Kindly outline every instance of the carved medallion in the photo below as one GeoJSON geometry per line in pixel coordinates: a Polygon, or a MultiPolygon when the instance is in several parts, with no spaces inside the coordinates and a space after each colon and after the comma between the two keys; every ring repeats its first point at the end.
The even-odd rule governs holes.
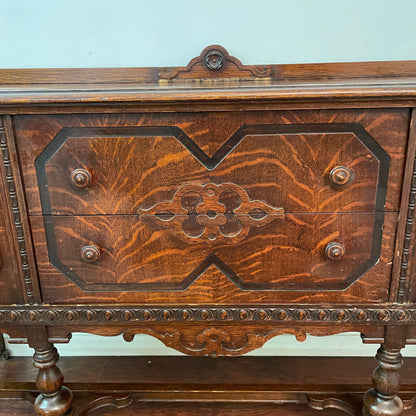
{"type": "Polygon", "coordinates": [[[214,242],[232,244],[243,240],[247,235],[252,227],[260,227],[265,225],[277,218],[284,218],[284,209],[272,207],[261,201],[250,199],[246,191],[241,187],[232,183],[226,183],[218,185],[213,183],[201,184],[188,184],[178,188],[171,202],[163,202],[155,205],[148,210],[141,209],[137,212],[141,215],[151,216],[150,218],[164,228],[173,228],[180,238],[189,243],[214,242]]]}
{"type": "Polygon", "coordinates": [[[205,57],[205,63],[209,70],[215,71],[219,70],[223,67],[224,63],[224,58],[221,52],[218,50],[212,49],[214,50],[209,51],[205,57]]]}
{"type": "Polygon", "coordinates": [[[191,60],[186,67],[170,67],[164,68],[162,67],[158,69],[158,75],[161,80],[190,79],[217,78],[245,78],[249,79],[256,78],[264,79],[272,76],[272,66],[268,65],[243,65],[241,61],[228,53],[226,49],[218,45],[211,45],[204,49],[199,56],[191,60]]]}

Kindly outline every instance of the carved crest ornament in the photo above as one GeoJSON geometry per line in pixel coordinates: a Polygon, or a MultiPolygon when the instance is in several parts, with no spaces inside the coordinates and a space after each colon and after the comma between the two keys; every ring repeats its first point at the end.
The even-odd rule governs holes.
{"type": "Polygon", "coordinates": [[[284,218],[284,208],[273,208],[260,200],[252,200],[243,188],[233,183],[226,183],[220,184],[208,183],[203,185],[197,184],[187,184],[180,187],[170,202],[161,202],[148,209],[139,209],[138,214],[147,216],[164,228],[172,228],[179,237],[188,243],[213,242],[231,244],[241,241],[246,237],[252,227],[262,227],[277,218],[284,218]]]}

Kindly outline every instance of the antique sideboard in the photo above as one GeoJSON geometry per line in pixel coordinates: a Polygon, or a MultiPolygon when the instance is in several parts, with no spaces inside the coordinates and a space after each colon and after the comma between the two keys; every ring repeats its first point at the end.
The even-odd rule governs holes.
{"type": "Polygon", "coordinates": [[[361,332],[364,342],[382,344],[377,353],[378,366],[373,375],[373,388],[365,395],[363,415],[400,415],[404,407],[398,395],[402,347],[416,342],[415,263],[416,141],[416,61],[287,65],[244,65],[220,46],[210,46],[185,67],[167,68],[0,70],[0,141],[2,160],[0,168],[0,331],[9,334],[11,342],[27,342],[34,350],[34,366],[38,368],[37,388],[41,391],[35,403],[36,414],[58,416],[74,414],[71,391],[64,386],[55,344],[68,341],[73,331],[112,336],[120,334],[129,342],[137,334],[150,334],[170,347],[194,356],[237,356],[262,346],[268,339],[281,334],[293,334],[301,342],[308,334],[321,336],[350,331],[361,332]]]}

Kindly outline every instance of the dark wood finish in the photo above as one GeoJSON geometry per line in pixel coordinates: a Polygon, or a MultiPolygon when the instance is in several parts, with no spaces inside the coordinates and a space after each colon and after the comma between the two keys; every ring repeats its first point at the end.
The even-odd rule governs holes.
{"type": "MultiPolygon", "coordinates": [[[[296,393],[304,392],[313,393],[365,393],[371,386],[371,374],[375,365],[374,359],[369,357],[290,357],[283,356],[267,357],[220,357],[214,360],[206,357],[159,356],[109,357],[60,357],[59,366],[65,374],[65,384],[74,391],[99,392],[104,393],[141,392],[146,399],[157,398],[161,400],[175,399],[175,392],[179,393],[181,398],[190,400],[218,395],[228,401],[241,400],[245,394],[250,394],[250,400],[256,396],[263,401],[273,400],[274,394],[287,392],[296,393]]],[[[0,382],[0,392],[19,392],[36,390],[35,381],[37,371],[29,357],[13,357],[9,360],[0,362],[0,371],[3,376],[0,382]]],[[[404,366],[400,369],[401,379],[400,394],[404,397],[415,391],[416,379],[416,358],[404,357],[404,366]]]]}
{"type": "MultiPolygon", "coordinates": [[[[75,85],[86,84],[130,84],[135,85],[150,84],[153,88],[160,77],[159,72],[176,71],[185,68],[169,68],[114,68],[79,68],[53,69],[49,68],[37,69],[0,69],[0,84],[11,89],[21,85],[27,87],[33,85],[53,85],[57,88],[67,84],[75,85]]],[[[342,81],[350,80],[356,83],[375,80],[395,82],[405,80],[409,82],[413,80],[416,72],[416,61],[382,61],[380,62],[365,62],[302,64],[268,65],[272,70],[270,77],[275,81],[300,83],[304,81],[310,82],[317,81],[337,80],[342,81]]],[[[202,52],[200,56],[191,61],[200,62],[202,57],[211,49],[223,48],[217,45],[208,47],[202,52]]],[[[231,65],[236,66],[237,58],[231,56],[226,52],[225,57],[235,59],[231,65]]],[[[231,76],[241,78],[238,72],[230,73],[231,76]]],[[[213,73],[206,71],[207,76],[211,81],[213,73]]],[[[252,72],[247,81],[252,81],[252,72]]],[[[191,65],[187,65],[189,73],[191,65]]],[[[225,77],[220,75],[220,79],[225,77]]],[[[259,65],[260,68],[265,65],[259,65]]]]}
{"type": "Polygon", "coordinates": [[[10,352],[6,347],[4,338],[3,334],[0,334],[0,360],[4,360],[9,358],[10,354],[10,352]]]}
{"type": "Polygon", "coordinates": [[[402,365],[402,358],[399,350],[390,350],[382,345],[379,350],[376,357],[379,365],[373,374],[373,384],[374,388],[367,393],[364,398],[364,406],[363,415],[400,415],[403,411],[403,405],[402,401],[397,394],[400,385],[399,372],[398,372],[402,365]]]}
{"type": "Polygon", "coordinates": [[[33,358],[33,366],[38,369],[38,374],[36,380],[36,386],[40,393],[36,399],[34,405],[35,412],[40,416],[70,416],[73,414],[72,393],[67,387],[63,387],[64,376],[58,366],[56,365],[59,359],[59,355],[55,347],[49,342],[47,334],[47,328],[39,328],[33,328],[27,331],[29,345],[35,350],[33,358]]]}
{"type": "Polygon", "coordinates": [[[0,416],[31,416],[35,415],[32,402],[28,400],[23,400],[25,399],[19,397],[17,398],[0,398],[0,416]]]}
{"type": "Polygon", "coordinates": [[[363,416],[378,415],[401,415],[404,409],[403,401],[398,395],[400,384],[400,376],[399,371],[402,366],[403,362],[400,352],[401,348],[405,346],[406,340],[406,328],[396,328],[388,326],[386,329],[386,338],[384,344],[382,344],[377,353],[376,358],[378,366],[373,373],[372,379],[373,383],[373,388],[368,391],[364,397],[363,416]]]}
{"type": "MultiPolygon", "coordinates": [[[[19,303],[25,303],[27,296],[22,289],[22,282],[21,277],[18,279],[12,277],[20,267],[18,261],[18,257],[16,254],[16,247],[19,243],[16,241],[14,232],[15,224],[11,224],[10,220],[14,213],[10,213],[7,206],[9,195],[8,190],[11,182],[1,181],[0,188],[0,303],[5,305],[19,303]]],[[[2,117],[0,117],[0,144],[3,161],[6,157],[6,164],[0,163],[0,171],[4,179],[6,174],[9,179],[14,179],[10,174],[10,154],[6,145],[6,127],[2,117]]]]}
{"type": "MultiPolygon", "coordinates": [[[[303,404],[280,404],[258,403],[242,403],[238,404],[218,403],[186,403],[136,402],[131,406],[125,407],[125,399],[121,398],[116,401],[112,396],[95,403],[103,406],[98,410],[95,409],[90,412],[81,414],[80,416],[94,415],[101,416],[135,416],[139,414],[145,416],[163,416],[167,415],[176,416],[197,416],[201,415],[214,416],[255,416],[259,414],[271,416],[339,416],[340,412],[336,409],[314,410],[303,404]]],[[[0,416],[34,416],[30,402],[12,399],[0,399],[0,404],[5,411],[0,408],[0,416]]],[[[413,416],[415,412],[406,412],[405,416],[413,416]]],[[[79,399],[82,400],[83,396],[79,399]]]]}
{"type": "Polygon", "coordinates": [[[185,68],[159,68],[158,75],[160,79],[175,80],[184,79],[207,78],[237,78],[239,79],[246,78],[250,79],[255,78],[272,78],[272,66],[268,65],[260,66],[247,66],[242,64],[237,58],[230,56],[224,48],[218,45],[211,45],[204,49],[199,57],[193,58],[185,68]]]}
{"type": "MultiPolygon", "coordinates": [[[[28,222],[26,206],[19,165],[17,161],[18,157],[15,146],[12,123],[10,117],[6,116],[0,118],[0,144],[2,156],[2,163],[0,163],[0,169],[2,180],[1,193],[4,204],[7,204],[8,210],[7,226],[6,230],[9,236],[10,241],[8,248],[11,257],[14,262],[12,272],[15,276],[18,272],[19,279],[12,279],[12,284],[20,284],[19,298],[18,302],[22,302],[30,304],[38,303],[41,301],[37,279],[36,267],[31,242],[30,230],[28,222]]],[[[16,296],[13,289],[8,289],[3,292],[16,296]]]]}
{"type": "Polygon", "coordinates": [[[401,207],[401,211],[406,213],[406,221],[401,221],[398,227],[396,250],[396,255],[394,261],[394,275],[399,275],[399,279],[392,281],[391,295],[390,300],[401,302],[414,302],[414,260],[412,254],[415,248],[413,236],[415,235],[416,229],[416,224],[414,220],[415,215],[416,193],[416,115],[414,109],[409,133],[409,139],[407,164],[403,181],[403,190],[401,207]]]}
{"type": "MultiPolygon", "coordinates": [[[[39,387],[41,391],[37,413],[61,416],[72,408],[69,390],[63,388],[54,342],[68,342],[71,332],[80,331],[109,336],[122,334],[127,341],[139,333],[152,335],[171,347],[191,355],[240,355],[259,347],[274,335],[293,334],[300,342],[309,334],[321,336],[348,331],[360,331],[365,342],[382,343],[372,391],[366,395],[366,414],[399,414],[402,410],[396,398],[399,349],[407,343],[416,343],[414,289],[416,172],[415,153],[416,62],[309,65],[245,65],[218,45],[209,47],[185,67],[106,70],[0,70],[0,142],[2,157],[0,168],[0,330],[10,335],[12,342],[29,342],[35,349],[35,365],[40,367],[39,387]]],[[[336,397],[309,396],[305,400],[313,407],[322,409],[340,403],[336,397]]],[[[131,399],[121,396],[104,399],[106,405],[122,406],[131,399]]],[[[337,407],[348,413],[355,398],[337,407]]]]}
{"type": "MultiPolygon", "coordinates": [[[[338,409],[338,414],[360,415],[362,393],[369,388],[373,360],[369,358],[337,357],[330,358],[318,357],[244,357],[230,359],[222,358],[215,360],[204,358],[195,359],[188,357],[65,357],[60,360],[60,365],[66,376],[66,384],[74,390],[74,401],[78,414],[134,414],[141,411],[150,413],[171,408],[183,415],[191,409],[218,413],[226,409],[233,413],[239,410],[244,413],[248,409],[264,410],[268,414],[280,415],[290,408],[295,414],[326,414],[332,409],[338,409]],[[316,413],[309,407],[326,409],[316,413]],[[116,410],[115,405],[124,406],[116,410]]],[[[33,381],[36,375],[29,359],[21,357],[14,358],[0,365],[0,372],[6,375],[0,387],[0,410],[2,404],[25,411],[17,415],[25,414],[30,410],[25,405],[34,399],[27,393],[36,389],[33,381]]],[[[402,385],[399,392],[405,404],[405,415],[413,415],[412,394],[415,390],[415,374],[414,369],[416,358],[406,358],[402,374],[402,385]]]]}
{"type": "Polygon", "coordinates": [[[0,70],[0,79],[3,86],[0,96],[0,108],[4,108],[9,114],[39,112],[51,113],[50,106],[54,107],[53,112],[82,112],[89,111],[85,104],[98,108],[104,112],[117,112],[121,103],[131,111],[154,111],[158,109],[168,110],[173,102],[178,108],[191,110],[197,102],[200,109],[207,108],[203,102],[208,99],[211,109],[213,103],[229,109],[238,104],[239,108],[253,109],[260,102],[273,108],[310,108],[312,102],[325,108],[344,107],[375,107],[414,106],[414,96],[416,65],[414,61],[317,64],[295,65],[244,66],[224,50],[225,63],[222,71],[210,71],[202,62],[210,51],[219,50],[218,45],[207,48],[185,68],[172,68],[76,69],[0,70]],[[160,73],[170,76],[191,74],[192,78],[178,82],[160,79],[160,73]],[[108,95],[117,105],[109,104],[108,95]],[[99,89],[106,90],[107,94],[97,93],[99,89]],[[242,74],[251,78],[241,80],[242,74]],[[228,82],[224,90],[224,78],[228,82]]]}

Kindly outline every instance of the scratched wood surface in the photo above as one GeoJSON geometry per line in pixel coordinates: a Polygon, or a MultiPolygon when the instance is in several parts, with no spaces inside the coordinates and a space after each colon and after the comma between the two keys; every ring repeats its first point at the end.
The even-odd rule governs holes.
{"type": "MultiPolygon", "coordinates": [[[[130,68],[36,68],[26,69],[21,68],[9,69],[0,69],[0,85],[6,89],[35,88],[41,86],[58,88],[67,85],[71,87],[84,85],[84,87],[96,84],[105,85],[139,85],[143,88],[150,84],[154,87],[160,78],[159,73],[159,68],[130,68]]],[[[361,80],[365,81],[379,79],[386,80],[400,76],[404,78],[414,78],[416,71],[416,61],[404,61],[356,62],[332,63],[267,65],[271,70],[270,76],[276,83],[299,82],[304,81],[315,82],[332,80],[353,81],[361,80]]],[[[227,74],[241,82],[241,73],[234,68],[233,72],[227,74]]],[[[209,79],[216,76],[223,77],[222,73],[208,72],[204,69],[204,73],[209,79]]],[[[193,79],[201,76],[201,72],[198,68],[191,73],[193,79]]],[[[174,71],[178,69],[186,70],[187,68],[168,67],[163,69],[165,73],[170,70],[174,71]]],[[[244,65],[245,69],[250,69],[254,67],[262,67],[263,65],[258,66],[244,65]]],[[[173,84],[160,84],[160,88],[167,88],[173,84]]],[[[227,52],[228,58],[236,58],[230,57],[227,52]]]]}
{"type": "Polygon", "coordinates": [[[227,109],[256,109],[259,102],[266,98],[268,108],[291,109],[308,108],[318,103],[323,108],[375,108],[414,106],[415,61],[385,62],[372,62],[257,66],[236,64],[237,60],[222,48],[225,58],[225,66],[219,71],[209,71],[201,64],[205,57],[201,55],[197,61],[191,59],[189,66],[180,68],[156,68],[18,69],[0,70],[0,110],[15,114],[90,113],[97,113],[95,105],[99,104],[101,112],[110,113],[119,112],[121,103],[124,111],[135,112],[139,111],[152,112],[156,109],[172,111],[171,105],[175,102],[176,110],[194,111],[195,105],[205,109],[213,103],[227,109]]]}
{"type": "Polygon", "coordinates": [[[260,133],[268,124],[276,125],[350,123],[360,123],[391,158],[386,199],[386,210],[397,210],[400,196],[400,178],[403,171],[405,146],[408,127],[408,109],[393,110],[356,110],[334,111],[186,113],[143,115],[19,116],[15,118],[15,127],[30,215],[38,215],[42,213],[34,161],[63,128],[68,128],[67,136],[74,135],[78,127],[86,128],[81,137],[67,138],[61,149],[46,162],[46,174],[52,212],[58,214],[131,214],[161,202],[171,200],[179,187],[186,183],[234,183],[242,186],[253,200],[261,200],[272,206],[282,207],[289,212],[373,211],[377,179],[378,160],[349,132],[317,134],[306,126],[304,134],[248,134],[232,148],[226,141],[246,125],[258,125],[260,133]],[[133,137],[136,132],[122,130],[126,127],[178,126],[193,143],[186,148],[168,132],[162,138],[160,132],[154,136],[133,137]],[[338,165],[350,167],[354,173],[354,179],[347,186],[332,186],[328,176],[331,169],[338,165]],[[71,172],[79,167],[90,171],[92,178],[90,186],[77,190],[70,182],[71,172]],[[201,150],[208,156],[201,160],[201,150]],[[225,158],[216,165],[221,155],[225,158]],[[109,133],[104,128],[113,128],[109,133]],[[111,133],[112,137],[103,137],[111,133]]]}

